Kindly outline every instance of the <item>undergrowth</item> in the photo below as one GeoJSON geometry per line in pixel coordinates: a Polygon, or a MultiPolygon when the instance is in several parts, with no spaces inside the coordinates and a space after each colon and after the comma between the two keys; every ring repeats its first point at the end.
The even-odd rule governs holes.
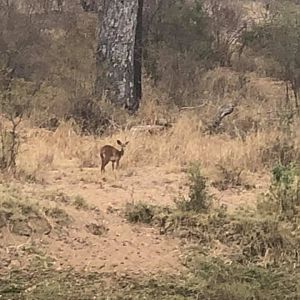
{"type": "MultiPolygon", "coordinates": [[[[193,165],[192,174],[188,173],[190,191],[185,201],[193,201],[193,205],[189,206],[178,205],[173,208],[158,207],[141,202],[127,204],[124,216],[132,223],[143,223],[156,227],[162,235],[177,236],[185,247],[181,260],[186,269],[179,275],[162,274],[154,276],[141,274],[137,277],[124,276],[120,274],[94,273],[80,273],[72,270],[58,271],[53,268],[37,264],[25,270],[20,270],[0,279],[0,294],[3,299],[55,299],[160,299],[164,300],[177,299],[245,300],[256,299],[261,300],[282,299],[295,300],[300,298],[300,278],[299,265],[300,231],[297,225],[297,213],[295,209],[293,218],[281,217],[282,209],[275,210],[271,213],[262,214],[260,202],[257,207],[257,211],[248,211],[241,209],[235,212],[229,212],[224,205],[217,208],[206,205],[204,210],[202,203],[211,203],[212,197],[207,191],[207,181],[193,165]],[[201,210],[196,204],[200,203],[201,210]],[[106,281],[109,275],[110,281],[106,281]]],[[[280,199],[289,203],[289,207],[297,206],[297,183],[297,169],[294,164],[287,167],[274,167],[273,178],[270,189],[277,196],[273,198],[265,196],[267,200],[276,203],[280,199]]],[[[65,214],[57,207],[48,212],[53,218],[58,220],[65,214]]],[[[54,201],[65,201],[66,197],[62,193],[52,197],[54,201]]]]}
{"type": "Polygon", "coordinates": [[[3,226],[7,225],[9,221],[18,220],[26,220],[30,217],[35,217],[40,216],[42,212],[41,208],[36,200],[30,199],[30,198],[20,194],[20,191],[16,188],[12,186],[0,185],[0,217],[3,226]]]}
{"type": "MultiPolygon", "coordinates": [[[[248,211],[241,209],[235,212],[228,212],[225,206],[214,208],[210,207],[205,210],[191,209],[196,207],[179,205],[172,209],[151,206],[146,223],[155,226],[161,234],[170,235],[180,238],[186,249],[182,263],[187,267],[188,273],[185,278],[165,278],[159,281],[146,282],[133,284],[131,292],[135,295],[137,286],[141,297],[148,299],[155,297],[162,299],[238,299],[299,299],[300,295],[299,284],[300,275],[299,268],[300,264],[298,252],[300,245],[300,230],[297,222],[298,212],[296,208],[298,204],[298,170],[294,163],[288,166],[276,166],[272,172],[273,176],[269,192],[265,195],[264,202],[258,202],[257,211],[248,211]],[[294,218],[286,218],[286,213],[292,209],[294,218]],[[263,206],[266,211],[262,213],[263,206]]],[[[200,170],[192,169],[193,175],[189,177],[189,198],[185,200],[195,203],[205,203],[206,198],[206,181],[200,174],[200,170]]],[[[144,214],[146,205],[140,203],[130,207],[139,216],[144,214]]],[[[143,222],[143,218],[139,218],[139,222],[143,222]]]]}
{"type": "MultiPolygon", "coordinates": [[[[296,213],[298,194],[298,185],[295,166],[285,167],[275,167],[273,171],[273,178],[267,200],[276,206],[280,205],[275,215],[267,214],[263,215],[254,211],[240,210],[230,214],[224,205],[214,209],[208,205],[212,200],[212,196],[207,191],[207,181],[201,174],[199,166],[194,165],[187,171],[189,186],[188,198],[180,201],[175,201],[176,207],[172,209],[152,206],[144,203],[132,204],[126,207],[125,216],[129,222],[138,222],[150,224],[157,226],[161,234],[170,234],[179,237],[187,243],[192,242],[202,249],[202,253],[210,255],[212,251],[216,251],[216,240],[220,247],[228,250],[221,251],[224,261],[246,265],[250,263],[267,266],[277,266],[283,264],[291,265],[299,265],[298,252],[300,245],[300,233],[299,226],[286,219],[278,218],[282,213],[281,207],[288,207],[296,213]]],[[[258,203],[257,210],[261,210],[262,203],[258,203]]]]}
{"type": "Polygon", "coordinates": [[[291,219],[299,217],[300,207],[300,175],[299,164],[291,163],[286,166],[280,164],[275,166],[272,171],[272,175],[271,184],[267,193],[264,194],[258,203],[258,209],[260,213],[274,215],[283,218],[291,219]]]}
{"type": "Polygon", "coordinates": [[[158,275],[154,277],[143,275],[139,277],[123,276],[117,274],[78,272],[72,270],[56,271],[50,267],[46,269],[41,261],[25,271],[14,271],[7,277],[0,279],[0,295],[5,299],[23,299],[48,300],[56,298],[77,300],[82,299],[109,299],[122,300],[155,299],[168,300],[199,299],[222,300],[248,300],[253,299],[264,300],[283,299],[294,300],[299,299],[299,274],[291,269],[283,268],[278,269],[258,267],[254,265],[244,266],[236,263],[226,264],[220,259],[207,257],[200,254],[195,255],[186,264],[188,270],[180,275],[158,275]]]}
{"type": "Polygon", "coordinates": [[[155,206],[146,204],[146,203],[141,202],[137,202],[139,203],[128,203],[126,204],[125,213],[125,217],[129,222],[134,223],[140,223],[149,224],[152,222],[153,218],[156,213],[155,206]]]}
{"type": "MultiPolygon", "coordinates": [[[[68,226],[72,221],[72,219],[65,210],[57,205],[54,207],[49,207],[41,202],[41,198],[33,193],[29,195],[21,191],[19,186],[12,184],[0,184],[0,228],[8,228],[12,233],[23,236],[30,236],[35,233],[48,234],[52,231],[51,220],[60,226],[68,226]]],[[[66,199],[64,194],[57,194],[55,199],[66,199]]],[[[49,194],[49,199],[51,198],[49,194]]]]}
{"type": "Polygon", "coordinates": [[[211,205],[212,201],[212,195],[210,195],[207,189],[207,181],[205,177],[201,173],[201,169],[199,163],[192,163],[187,171],[189,191],[188,197],[183,199],[175,200],[176,205],[179,210],[185,211],[204,212],[208,210],[211,205]]]}

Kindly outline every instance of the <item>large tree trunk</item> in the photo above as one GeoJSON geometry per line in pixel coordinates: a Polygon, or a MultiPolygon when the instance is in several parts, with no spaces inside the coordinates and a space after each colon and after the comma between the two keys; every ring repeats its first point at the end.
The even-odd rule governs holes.
{"type": "Polygon", "coordinates": [[[95,89],[97,95],[101,97],[104,96],[110,101],[115,104],[126,108],[131,112],[135,112],[138,108],[142,93],[141,84],[142,31],[142,12],[143,0],[104,0],[99,10],[99,23],[98,44],[96,56],[97,70],[97,75],[95,89]]]}

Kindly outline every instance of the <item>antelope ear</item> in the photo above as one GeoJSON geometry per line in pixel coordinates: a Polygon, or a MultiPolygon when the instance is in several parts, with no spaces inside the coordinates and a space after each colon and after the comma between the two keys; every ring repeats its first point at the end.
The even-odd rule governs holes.
{"type": "Polygon", "coordinates": [[[117,144],[121,146],[122,144],[123,143],[119,140],[117,140],[117,144]]]}

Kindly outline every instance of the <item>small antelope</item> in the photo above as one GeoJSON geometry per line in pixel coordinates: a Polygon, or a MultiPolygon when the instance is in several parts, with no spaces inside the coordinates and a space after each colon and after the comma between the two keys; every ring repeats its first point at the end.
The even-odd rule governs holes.
{"type": "Polygon", "coordinates": [[[117,144],[121,146],[121,150],[119,150],[114,147],[110,145],[106,145],[104,146],[100,149],[101,165],[101,172],[105,172],[105,167],[111,160],[112,164],[112,168],[114,171],[115,162],[117,170],[119,166],[119,162],[124,153],[124,150],[126,146],[129,142],[122,143],[120,140],[117,140],[117,144]]]}

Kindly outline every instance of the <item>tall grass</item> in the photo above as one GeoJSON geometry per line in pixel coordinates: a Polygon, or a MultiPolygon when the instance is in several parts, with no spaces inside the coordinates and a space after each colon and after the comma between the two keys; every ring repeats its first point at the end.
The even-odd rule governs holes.
{"type": "Polygon", "coordinates": [[[218,68],[207,73],[202,82],[200,89],[202,94],[208,98],[203,101],[205,105],[200,110],[179,112],[167,95],[152,85],[149,80],[145,79],[143,100],[139,111],[135,117],[130,117],[118,110],[110,110],[113,120],[122,120],[124,126],[120,130],[109,136],[102,137],[82,136],[72,122],[61,122],[60,126],[53,132],[41,129],[33,129],[26,122],[22,130],[27,138],[21,146],[20,153],[17,163],[19,167],[30,171],[69,166],[78,167],[95,167],[99,165],[99,148],[103,145],[108,143],[116,146],[117,139],[130,141],[121,162],[121,167],[126,168],[130,166],[160,166],[171,165],[180,168],[195,160],[200,161],[203,169],[215,169],[218,164],[253,172],[264,172],[265,168],[271,166],[280,159],[280,155],[288,149],[297,152],[300,146],[300,125],[295,123],[290,129],[291,133],[288,137],[280,125],[284,114],[280,105],[284,96],[284,90],[282,84],[267,78],[259,78],[254,74],[248,74],[241,79],[241,74],[228,69],[218,68]],[[223,133],[216,135],[206,135],[204,130],[217,111],[219,105],[236,101],[238,105],[233,114],[224,120],[223,127],[223,133]],[[135,134],[128,129],[137,124],[154,124],[159,118],[163,118],[172,123],[172,128],[160,134],[135,134]],[[286,141],[293,144],[286,148],[286,141]]]}
{"type": "MultiPolygon", "coordinates": [[[[99,157],[98,152],[100,147],[108,143],[116,146],[117,139],[130,141],[121,162],[123,168],[131,166],[158,166],[175,165],[181,167],[195,160],[200,161],[203,168],[214,168],[219,163],[241,168],[246,171],[255,172],[264,171],[268,158],[276,160],[277,156],[269,153],[279,151],[275,146],[283,140],[283,133],[276,129],[266,129],[248,134],[245,139],[233,138],[225,134],[210,136],[203,133],[203,125],[195,113],[181,115],[170,130],[164,133],[156,135],[142,134],[134,134],[128,130],[121,131],[110,136],[101,138],[79,136],[69,123],[61,124],[54,133],[38,130],[28,130],[26,142],[22,145],[18,161],[19,167],[27,169],[44,169],[69,165],[79,167],[96,167],[99,163],[99,157]]],[[[297,151],[300,139],[298,133],[295,137],[295,151],[297,151]]],[[[296,132],[300,131],[296,128],[296,132]]]]}

